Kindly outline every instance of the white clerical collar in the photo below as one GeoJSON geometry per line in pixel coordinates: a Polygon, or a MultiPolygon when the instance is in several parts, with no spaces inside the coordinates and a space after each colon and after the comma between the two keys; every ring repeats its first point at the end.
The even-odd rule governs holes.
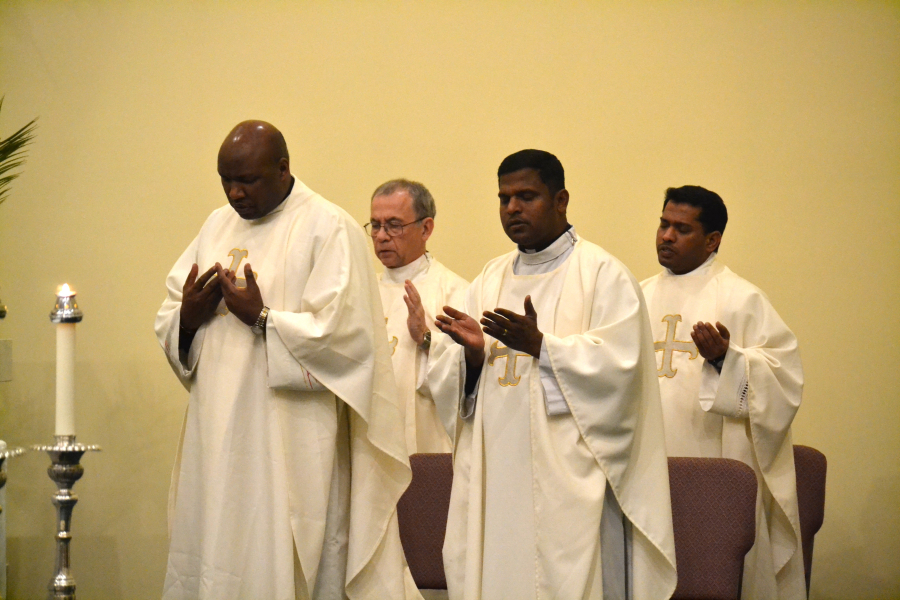
{"type": "Polygon", "coordinates": [[[414,281],[419,277],[427,273],[431,260],[430,253],[427,252],[415,260],[404,266],[393,268],[388,268],[384,270],[383,280],[393,283],[402,284],[407,280],[414,281]]]}
{"type": "Polygon", "coordinates": [[[713,252],[700,266],[690,272],[679,275],[672,272],[669,268],[665,268],[666,273],[671,276],[679,277],[700,276],[708,274],[712,268],[715,262],[717,256],[717,252],[713,252]]]}
{"type": "Polygon", "coordinates": [[[538,251],[519,248],[518,260],[523,264],[530,265],[536,265],[550,262],[571,251],[578,239],[577,235],[573,225],[545,249],[538,251]]]}

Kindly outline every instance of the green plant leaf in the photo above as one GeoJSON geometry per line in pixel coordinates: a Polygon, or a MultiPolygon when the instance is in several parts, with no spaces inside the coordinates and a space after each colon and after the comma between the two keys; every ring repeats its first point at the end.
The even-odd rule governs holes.
{"type": "MultiPolygon", "coordinates": [[[[4,201],[9,194],[11,182],[17,178],[20,173],[7,174],[23,165],[27,155],[25,147],[33,141],[37,119],[33,119],[10,136],[0,141],[0,204],[4,201]]],[[[3,97],[0,97],[0,109],[2,111],[3,97]]]]}

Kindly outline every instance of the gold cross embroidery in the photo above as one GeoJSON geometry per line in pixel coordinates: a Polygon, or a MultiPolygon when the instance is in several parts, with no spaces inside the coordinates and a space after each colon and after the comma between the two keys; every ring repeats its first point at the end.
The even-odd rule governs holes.
{"type": "MultiPolygon", "coordinates": [[[[248,250],[244,249],[234,248],[227,255],[233,258],[228,270],[236,274],[238,273],[237,269],[245,258],[247,258],[249,254],[248,250]]],[[[217,308],[216,314],[220,316],[225,316],[229,312],[223,300],[217,308]]],[[[235,286],[239,288],[243,288],[246,287],[246,279],[242,277],[236,277],[235,286]]],[[[254,271],[254,277],[258,277],[258,274],[254,271]]]]}
{"type": "MultiPolygon", "coordinates": [[[[396,336],[392,336],[389,340],[389,346],[391,350],[391,356],[393,356],[395,352],[397,344],[398,344],[398,339],[396,336]]],[[[387,325],[388,321],[388,318],[385,318],[385,322],[387,325]]]]}
{"type": "Polygon", "coordinates": [[[672,366],[672,359],[675,352],[682,352],[689,353],[691,361],[699,356],[698,350],[693,341],[679,341],[675,339],[677,325],[682,319],[681,315],[667,315],[661,320],[667,323],[666,340],[654,343],[654,349],[656,352],[663,351],[663,357],[657,376],[670,378],[674,377],[677,372],[672,366]]]}
{"type": "Polygon", "coordinates": [[[238,268],[243,260],[248,257],[249,252],[245,249],[233,248],[228,254],[228,256],[232,257],[232,262],[228,270],[236,273],[238,268]]]}
{"type": "Polygon", "coordinates": [[[519,356],[529,356],[528,354],[517,352],[505,346],[499,346],[499,342],[495,341],[491,344],[488,362],[488,366],[494,366],[494,361],[499,358],[506,358],[504,376],[497,378],[501,386],[515,386],[519,384],[521,377],[516,375],[515,371],[517,358],[519,356]]]}

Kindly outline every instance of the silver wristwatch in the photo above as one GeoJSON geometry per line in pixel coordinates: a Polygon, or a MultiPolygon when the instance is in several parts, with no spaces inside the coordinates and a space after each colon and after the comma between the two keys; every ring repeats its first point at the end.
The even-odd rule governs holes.
{"type": "Polygon", "coordinates": [[[261,311],[255,323],[251,326],[251,330],[258,335],[264,335],[269,308],[264,306],[261,311]]]}
{"type": "Polygon", "coordinates": [[[418,346],[424,351],[428,351],[430,347],[432,338],[431,332],[430,330],[425,332],[423,338],[423,342],[418,346]]]}

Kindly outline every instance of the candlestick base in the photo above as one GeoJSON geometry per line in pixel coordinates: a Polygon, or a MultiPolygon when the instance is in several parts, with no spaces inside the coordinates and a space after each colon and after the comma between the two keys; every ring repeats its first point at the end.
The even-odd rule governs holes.
{"type": "Polygon", "coordinates": [[[58,489],[51,499],[57,508],[57,548],[55,574],[48,586],[53,600],[75,600],[75,580],[71,570],[69,546],[72,537],[71,530],[72,511],[79,498],[71,491],[76,481],[82,477],[84,470],[80,463],[80,458],[85,452],[102,450],[99,446],[79,444],[75,442],[75,436],[56,436],[56,445],[33,445],[34,450],[47,452],[51,459],[51,465],[48,469],[49,476],[56,484],[58,489]]]}

